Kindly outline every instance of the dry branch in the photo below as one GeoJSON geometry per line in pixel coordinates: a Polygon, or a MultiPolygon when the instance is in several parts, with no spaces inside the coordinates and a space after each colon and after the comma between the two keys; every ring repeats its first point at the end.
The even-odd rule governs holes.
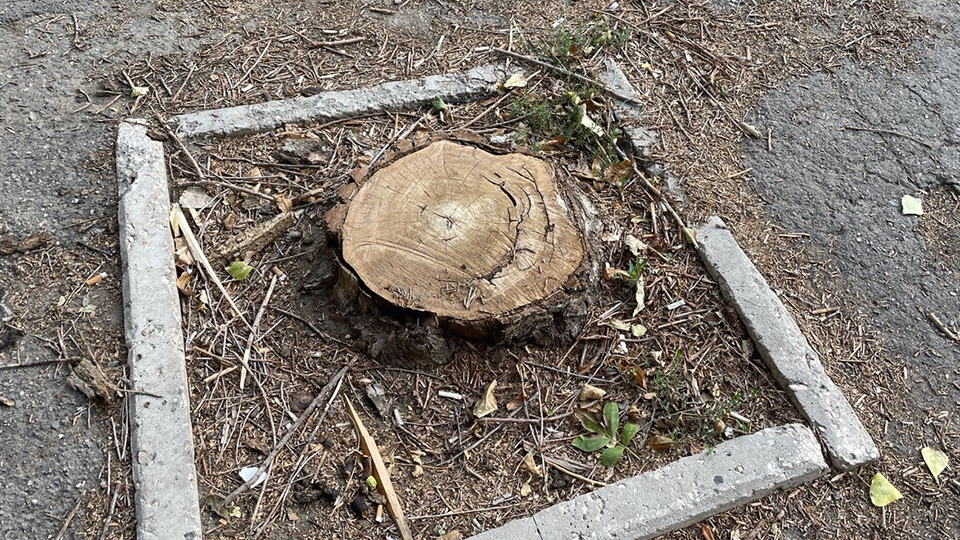
{"type": "Polygon", "coordinates": [[[340,369],[317,394],[310,404],[297,419],[257,468],[259,473],[254,475],[251,479],[245,482],[224,498],[222,505],[225,507],[231,503],[235,498],[249,488],[261,476],[259,472],[263,471],[272,464],[276,457],[302,425],[312,414],[318,406],[325,398],[338,384],[349,368],[349,364],[340,369]]]}
{"type": "Polygon", "coordinates": [[[366,429],[349,399],[344,396],[344,402],[346,406],[348,416],[356,431],[362,451],[371,459],[373,466],[373,474],[377,481],[377,487],[386,499],[388,510],[395,522],[403,540],[413,540],[412,534],[404,516],[400,501],[392,486],[388,471],[382,459],[375,441],[366,429]]]}

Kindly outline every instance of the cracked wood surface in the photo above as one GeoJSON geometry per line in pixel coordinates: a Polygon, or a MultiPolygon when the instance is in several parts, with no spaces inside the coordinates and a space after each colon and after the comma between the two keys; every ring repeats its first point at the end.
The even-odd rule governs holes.
{"type": "Polygon", "coordinates": [[[350,202],[342,230],[344,260],[372,292],[399,306],[466,321],[495,318],[552,296],[575,273],[585,255],[580,232],[571,220],[568,207],[558,190],[551,166],[538,159],[520,154],[495,155],[477,148],[443,140],[403,157],[373,174],[350,202]]]}

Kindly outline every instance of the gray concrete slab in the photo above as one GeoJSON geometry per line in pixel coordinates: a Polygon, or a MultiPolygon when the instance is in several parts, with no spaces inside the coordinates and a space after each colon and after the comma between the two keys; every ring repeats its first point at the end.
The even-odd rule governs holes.
{"type": "MultiPolygon", "coordinates": [[[[650,154],[650,149],[658,140],[657,132],[644,128],[640,123],[644,109],[635,103],[627,102],[612,97],[614,115],[621,124],[624,132],[630,139],[635,154],[643,158],[648,158],[650,154]]],[[[635,90],[622,70],[613,59],[607,58],[604,62],[604,70],[600,76],[600,80],[610,89],[622,95],[634,98],[635,100],[640,101],[641,97],[635,90]]]]}
{"type": "Polygon", "coordinates": [[[475,536],[470,540],[512,540],[595,539],[642,540],[652,538],[697,522],[717,513],[758,499],[778,489],[793,487],[825,474],[829,469],[815,436],[807,427],[797,424],[770,428],[725,442],[701,453],[678,460],[659,469],[629,478],[546,509],[532,516],[475,536]]]}
{"type": "Polygon", "coordinates": [[[722,293],[735,308],[757,347],[764,361],[823,442],[833,466],[840,471],[846,471],[878,459],[879,452],[871,437],[842,393],[826,373],[817,354],[810,345],[791,315],[741,248],[720,217],[712,217],[697,232],[700,255],[709,273],[719,283],[722,293]]]}
{"type": "Polygon", "coordinates": [[[187,138],[221,135],[235,135],[267,131],[288,124],[301,124],[324,121],[378,111],[416,108],[439,97],[446,101],[454,102],[478,97],[496,90],[496,85],[506,74],[496,66],[487,65],[475,68],[465,73],[428,76],[420,79],[390,82],[370,87],[350,90],[324,92],[317,95],[228,108],[205,110],[176,116],[171,119],[181,137],[187,138]]]}
{"type": "Polygon", "coordinates": [[[146,122],[128,121],[120,125],[116,148],[116,163],[119,192],[120,249],[122,258],[125,331],[131,384],[136,394],[129,396],[133,474],[137,521],[138,540],[169,539],[199,540],[202,535],[182,331],[179,301],[173,257],[173,242],[169,224],[170,207],[163,146],[147,136],[146,122]]]}

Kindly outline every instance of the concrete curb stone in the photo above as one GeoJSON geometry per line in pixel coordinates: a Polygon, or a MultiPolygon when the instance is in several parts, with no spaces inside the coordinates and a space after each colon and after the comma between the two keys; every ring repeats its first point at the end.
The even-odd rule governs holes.
{"type": "Polygon", "coordinates": [[[833,466],[840,471],[850,470],[879,458],[878,449],[856,414],[842,393],[825,372],[818,355],[809,344],[793,318],[743,251],[720,217],[712,217],[697,232],[700,255],[709,273],[719,283],[722,293],[735,308],[767,365],[821,439],[833,466]]]}
{"type": "Polygon", "coordinates": [[[464,74],[449,74],[429,76],[420,79],[389,82],[366,88],[321,93],[316,95],[227,108],[205,110],[172,117],[171,122],[176,124],[179,135],[185,138],[215,135],[239,135],[270,130],[286,124],[299,124],[319,122],[377,111],[414,108],[439,97],[446,101],[460,101],[483,95],[492,91],[505,74],[500,67],[488,65],[472,69],[464,74]]]}
{"type": "MultiPolygon", "coordinates": [[[[633,103],[623,102],[615,98],[611,98],[613,102],[613,109],[615,117],[623,124],[623,130],[630,139],[634,152],[645,159],[650,157],[650,147],[658,141],[658,133],[638,125],[643,113],[643,108],[633,103]]],[[[618,64],[610,58],[604,60],[604,69],[599,78],[608,88],[626,96],[639,100],[639,96],[618,64]]]]}
{"type": "Polygon", "coordinates": [[[722,443],[701,453],[683,458],[656,470],[632,477],[546,509],[532,516],[474,536],[469,540],[545,540],[572,538],[581,540],[602,539],[642,540],[652,538],[697,522],[717,513],[758,499],[778,489],[790,488],[821,476],[830,471],[816,437],[805,425],[791,424],[766,429],[722,443]]]}
{"type": "Polygon", "coordinates": [[[120,124],[116,146],[116,168],[119,192],[120,249],[122,258],[125,331],[132,390],[143,393],[129,396],[132,460],[138,540],[170,539],[200,540],[202,536],[199,502],[179,300],[173,257],[174,248],[169,226],[169,199],[163,145],[147,137],[147,121],[129,120],[120,124]]]}

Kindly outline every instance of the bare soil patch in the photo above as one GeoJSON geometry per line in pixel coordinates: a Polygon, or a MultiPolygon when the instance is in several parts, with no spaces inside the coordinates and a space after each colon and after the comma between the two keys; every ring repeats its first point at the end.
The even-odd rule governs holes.
{"type": "MultiPolygon", "coordinates": [[[[411,331],[400,320],[341,302],[335,292],[337,245],[328,243],[323,215],[353,189],[351,174],[386,146],[388,154],[448,137],[468,137],[461,126],[471,122],[473,141],[503,140],[502,147],[517,149],[513,136],[525,143],[523,117],[509,110],[509,101],[494,98],[435,111],[344,120],[329,126],[288,127],[269,134],[199,144],[191,158],[200,165],[208,206],[197,210],[191,223],[211,252],[241,231],[271,218],[284,209],[302,212],[293,226],[276,243],[245,257],[254,270],[244,281],[227,280],[228,292],[246,314],[261,313],[255,335],[238,323],[210,283],[196,278],[196,267],[182,257],[184,308],[202,488],[216,501],[239,485],[238,468],[258,464],[327,379],[344,364],[352,366],[339,391],[356,403],[394,473],[394,482],[416,535],[431,537],[453,530],[473,534],[611,482],[708,447],[726,437],[790,421],[795,415],[760,363],[738,323],[669,218],[627,176],[613,181],[591,171],[582,149],[555,141],[537,153],[589,193],[605,225],[603,260],[613,268],[630,269],[645,280],[645,308],[634,316],[636,281],[598,279],[588,318],[571,345],[527,339],[501,340],[447,338],[451,361],[439,367],[402,367],[370,351],[384,336],[411,331]],[[600,467],[598,454],[585,454],[571,445],[574,436],[585,433],[575,415],[584,410],[597,414],[606,402],[618,403],[624,419],[638,424],[640,433],[615,468],[600,467]],[[499,407],[492,417],[479,419],[471,412],[494,379],[499,407]],[[637,258],[624,243],[628,235],[651,246],[637,258]],[[579,399],[585,383],[607,392],[601,399],[579,399]],[[644,445],[655,436],[669,438],[659,453],[644,445]],[[419,119],[421,126],[404,139],[394,137],[419,119]]],[[[239,534],[288,535],[295,531],[364,537],[377,535],[375,495],[364,493],[364,463],[336,395],[295,434],[270,469],[270,482],[233,500],[243,517],[228,520],[209,513],[211,537],[239,534]],[[360,518],[349,506],[359,499],[367,509],[360,518]]],[[[171,169],[179,188],[197,190],[198,180],[190,159],[170,145],[171,169]]],[[[543,76],[535,90],[517,90],[517,98],[554,99],[532,93],[554,85],[543,76]]],[[[594,115],[612,128],[601,98],[594,115]]]]}

